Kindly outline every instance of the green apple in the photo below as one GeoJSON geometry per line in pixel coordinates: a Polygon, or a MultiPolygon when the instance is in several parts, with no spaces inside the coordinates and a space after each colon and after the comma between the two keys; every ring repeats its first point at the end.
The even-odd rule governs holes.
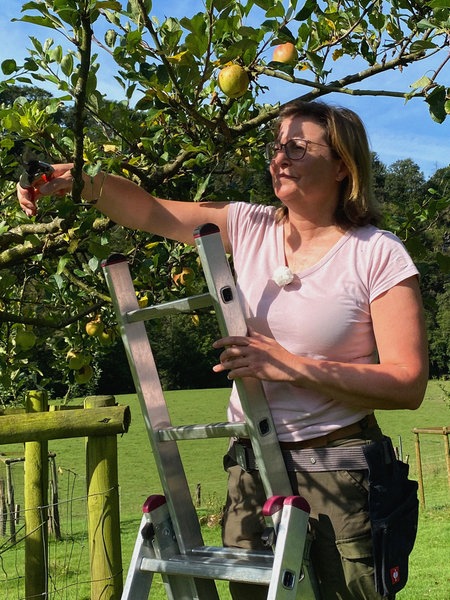
{"type": "Polygon", "coordinates": [[[22,350],[29,350],[34,347],[37,340],[37,338],[33,331],[26,329],[21,329],[17,331],[15,340],[18,347],[22,350]]]}
{"type": "Polygon", "coordinates": [[[104,346],[109,346],[113,343],[115,336],[115,334],[113,330],[109,329],[105,329],[97,336],[100,343],[104,346]]]}
{"type": "Polygon", "coordinates": [[[84,358],[83,353],[72,350],[70,350],[67,354],[66,358],[67,358],[69,368],[73,370],[77,370],[81,368],[84,364],[84,358]]]}
{"type": "Polygon", "coordinates": [[[79,369],[75,371],[75,373],[74,378],[76,383],[81,384],[85,384],[90,381],[93,375],[93,370],[91,366],[89,365],[84,365],[79,369]]]}

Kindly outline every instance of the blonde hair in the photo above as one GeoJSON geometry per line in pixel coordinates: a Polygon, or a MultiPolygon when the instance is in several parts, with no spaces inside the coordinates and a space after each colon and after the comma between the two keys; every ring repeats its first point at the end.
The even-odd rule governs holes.
{"type": "MultiPolygon", "coordinates": [[[[319,101],[307,102],[297,100],[290,102],[281,109],[275,130],[276,137],[281,124],[285,118],[296,117],[309,117],[323,127],[326,139],[336,157],[341,159],[347,168],[348,174],[341,183],[340,195],[335,215],[337,224],[344,226],[362,226],[370,223],[375,224],[379,221],[380,215],[372,190],[372,159],[365,127],[358,115],[349,109],[341,107],[334,107],[319,101]]],[[[277,211],[277,220],[281,221],[288,215],[288,207],[282,206],[277,211]]]]}

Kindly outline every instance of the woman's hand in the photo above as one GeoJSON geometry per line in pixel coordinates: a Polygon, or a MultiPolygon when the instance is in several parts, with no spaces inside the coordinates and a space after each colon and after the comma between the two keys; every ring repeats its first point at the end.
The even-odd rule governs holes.
{"type": "Polygon", "coordinates": [[[300,358],[293,355],[271,338],[250,330],[249,336],[231,336],[223,338],[214,342],[213,347],[217,349],[225,348],[220,356],[220,363],[213,367],[214,372],[219,373],[228,370],[228,378],[233,379],[241,377],[254,377],[262,380],[296,382],[296,372],[294,368],[294,362],[300,358]]]}
{"type": "Polygon", "coordinates": [[[64,164],[52,165],[54,169],[51,180],[47,182],[44,181],[33,188],[24,188],[17,184],[17,194],[20,206],[27,216],[32,216],[36,214],[37,210],[37,202],[42,196],[59,195],[64,195],[70,193],[72,189],[73,179],[72,173],[73,163],[64,164]]]}

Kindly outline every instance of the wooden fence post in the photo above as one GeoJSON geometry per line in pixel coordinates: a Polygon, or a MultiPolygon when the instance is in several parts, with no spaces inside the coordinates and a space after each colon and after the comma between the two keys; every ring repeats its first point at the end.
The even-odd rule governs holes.
{"type": "Polygon", "coordinates": [[[425,510],[425,498],[424,489],[423,476],[421,456],[420,445],[419,433],[415,428],[413,431],[415,435],[415,446],[417,467],[418,485],[419,498],[421,507],[425,510]]]}
{"type": "Polygon", "coordinates": [[[0,536],[4,536],[6,535],[8,515],[7,507],[6,494],[6,489],[5,480],[1,478],[0,481],[0,536]]]}
{"type": "MultiPolygon", "coordinates": [[[[116,435],[97,437],[88,437],[86,441],[86,460],[89,546],[90,550],[91,581],[91,598],[97,600],[120,600],[123,588],[123,578],[121,549],[117,442],[116,435]]],[[[114,406],[115,400],[113,396],[93,396],[85,398],[85,409],[96,408],[103,406],[114,406]]]]}
{"type": "MultiPolygon", "coordinates": [[[[48,507],[48,442],[42,441],[40,442],[26,442],[25,447],[24,484],[25,518],[25,571],[26,575],[25,582],[25,595],[27,599],[36,598],[48,598],[48,525],[47,521],[48,507]]],[[[45,412],[48,407],[48,398],[45,391],[31,391],[27,393],[26,406],[27,412],[45,412]]]]}

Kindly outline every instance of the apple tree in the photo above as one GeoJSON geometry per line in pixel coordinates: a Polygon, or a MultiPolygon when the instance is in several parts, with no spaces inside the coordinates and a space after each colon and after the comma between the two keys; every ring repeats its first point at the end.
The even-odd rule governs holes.
{"type": "MultiPolygon", "coordinates": [[[[0,93],[4,94],[13,86],[44,86],[52,89],[52,97],[4,96],[0,111],[0,183],[2,194],[0,229],[0,390],[6,401],[18,399],[26,388],[44,386],[65,394],[96,389],[103,354],[113,347],[117,332],[100,264],[113,251],[129,256],[141,303],[156,303],[205,289],[193,248],[120,228],[81,200],[82,168],[92,175],[102,168],[135,180],[148,191],[166,197],[196,202],[202,199],[273,201],[269,184],[261,175],[267,171],[262,150],[281,106],[265,101],[266,91],[278,81],[290,86],[292,99],[314,100],[332,93],[398,97],[400,102],[427,102],[431,118],[442,123],[450,111],[449,88],[444,84],[448,71],[449,0],[359,0],[287,1],[275,0],[204,0],[195,14],[158,20],[153,14],[151,0],[36,0],[26,2],[16,19],[35,26],[28,55],[21,63],[14,58],[3,61],[0,93]],[[51,162],[74,161],[75,184],[71,197],[41,199],[38,215],[30,219],[20,211],[14,194],[18,170],[29,156],[51,162]],[[386,71],[399,72],[414,63],[423,65],[423,74],[409,90],[368,89],[367,81],[386,71]],[[112,103],[98,84],[98,71],[107,63],[122,97],[112,103]],[[433,57],[436,68],[430,72],[428,58],[433,57]]],[[[429,195],[426,210],[444,210],[449,198],[429,195]]],[[[203,315],[193,315],[192,326],[203,326],[203,315]]],[[[214,335],[206,324],[204,338],[214,335]]]]}

